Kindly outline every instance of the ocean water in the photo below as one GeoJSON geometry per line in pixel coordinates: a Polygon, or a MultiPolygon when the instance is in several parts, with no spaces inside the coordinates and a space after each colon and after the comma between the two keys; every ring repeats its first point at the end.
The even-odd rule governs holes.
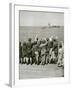
{"type": "Polygon", "coordinates": [[[19,29],[19,41],[23,42],[28,40],[28,38],[32,38],[32,41],[34,41],[36,36],[37,35],[39,39],[47,38],[48,36],[48,38],[52,36],[55,37],[57,36],[60,41],[64,41],[64,27],[63,26],[61,27],[49,27],[51,28],[47,27],[26,27],[20,26],[19,29]]]}

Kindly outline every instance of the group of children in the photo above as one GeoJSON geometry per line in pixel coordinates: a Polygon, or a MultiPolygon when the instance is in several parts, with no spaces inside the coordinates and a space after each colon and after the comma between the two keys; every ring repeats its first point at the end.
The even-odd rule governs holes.
{"type": "Polygon", "coordinates": [[[49,62],[49,64],[53,63],[58,65],[59,66],[63,66],[64,62],[64,51],[63,42],[58,41],[58,39],[56,38],[48,38],[41,40],[43,39],[39,40],[38,38],[38,36],[34,42],[33,40],[33,43],[31,38],[28,39],[28,42],[23,42],[23,45],[20,41],[19,44],[19,63],[24,64],[28,64],[26,65],[31,64],[31,65],[34,64],[41,65],[39,64],[43,65],[48,64],[49,62]]]}

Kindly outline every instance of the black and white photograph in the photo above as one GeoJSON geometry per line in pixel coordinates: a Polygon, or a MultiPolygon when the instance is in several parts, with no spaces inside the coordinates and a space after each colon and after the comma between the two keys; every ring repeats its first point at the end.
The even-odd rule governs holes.
{"type": "Polygon", "coordinates": [[[33,78],[51,78],[64,77],[64,12],[54,12],[46,11],[48,12],[44,11],[33,11],[23,10],[19,10],[19,79],[22,80],[20,79],[33,78]]]}

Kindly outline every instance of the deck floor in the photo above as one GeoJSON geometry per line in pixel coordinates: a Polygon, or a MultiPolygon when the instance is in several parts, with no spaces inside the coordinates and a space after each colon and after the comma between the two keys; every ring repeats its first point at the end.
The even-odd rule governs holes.
{"type": "Polygon", "coordinates": [[[59,67],[55,64],[39,65],[34,65],[36,64],[31,65],[21,64],[19,64],[19,79],[33,78],[45,78],[58,77],[64,77],[64,69],[61,67],[59,67]]]}

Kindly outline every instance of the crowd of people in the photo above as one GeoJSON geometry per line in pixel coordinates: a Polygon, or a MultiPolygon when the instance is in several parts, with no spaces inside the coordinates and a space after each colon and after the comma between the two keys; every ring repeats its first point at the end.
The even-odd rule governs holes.
{"type": "Polygon", "coordinates": [[[59,66],[64,66],[64,47],[63,42],[59,41],[58,38],[54,37],[47,38],[39,40],[39,39],[37,36],[33,42],[31,38],[29,38],[27,42],[22,42],[24,43],[20,42],[19,43],[19,63],[24,64],[28,64],[26,65],[31,64],[31,65],[34,64],[41,65],[39,64],[43,65],[48,64],[57,64],[59,66]]]}

